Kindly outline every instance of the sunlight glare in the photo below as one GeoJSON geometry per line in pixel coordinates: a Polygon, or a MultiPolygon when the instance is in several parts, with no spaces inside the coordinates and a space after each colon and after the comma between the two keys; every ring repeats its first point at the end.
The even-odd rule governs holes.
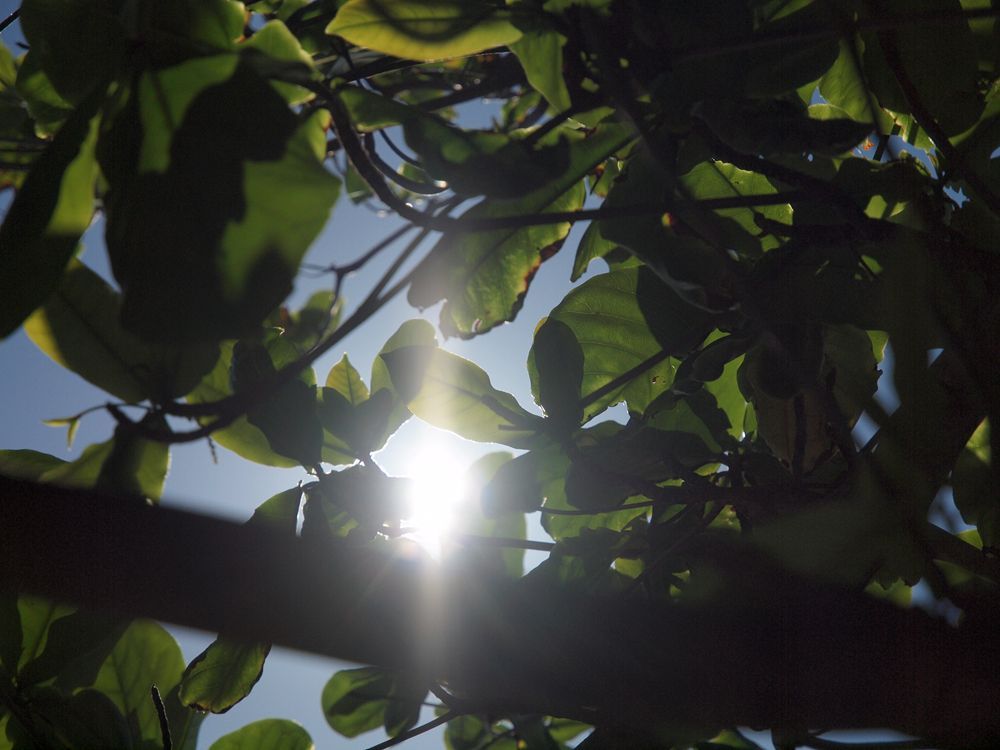
{"type": "Polygon", "coordinates": [[[457,507],[463,497],[465,469],[450,451],[442,445],[431,443],[418,451],[410,463],[407,474],[412,480],[409,500],[412,516],[404,521],[403,526],[412,530],[407,535],[424,547],[431,556],[440,558],[442,540],[448,533],[453,524],[457,507]]]}

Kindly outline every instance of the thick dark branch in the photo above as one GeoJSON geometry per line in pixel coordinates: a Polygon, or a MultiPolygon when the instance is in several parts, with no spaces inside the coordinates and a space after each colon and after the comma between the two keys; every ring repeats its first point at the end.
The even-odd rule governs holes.
{"type": "Polygon", "coordinates": [[[491,713],[543,713],[611,726],[638,723],[646,727],[744,725],[762,726],[891,727],[911,734],[935,738],[939,745],[995,746],[1000,734],[1000,647],[994,635],[956,630],[917,611],[905,611],[863,595],[781,575],[748,553],[723,564],[747,594],[680,606],[636,597],[587,596],[546,587],[479,578],[363,549],[319,545],[275,532],[87,492],[0,478],[0,588],[191,626],[443,679],[464,701],[491,713]]]}

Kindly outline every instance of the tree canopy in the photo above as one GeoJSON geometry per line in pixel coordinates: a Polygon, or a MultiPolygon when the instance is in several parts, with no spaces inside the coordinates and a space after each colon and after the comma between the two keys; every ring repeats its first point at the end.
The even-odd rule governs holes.
{"type": "MultiPolygon", "coordinates": [[[[319,698],[331,728],[347,738],[382,727],[387,747],[417,734],[421,705],[433,700],[448,749],[756,748],[739,727],[770,729],[776,747],[840,747],[824,730],[886,727],[912,736],[895,747],[996,747],[1000,739],[1000,512],[990,426],[1000,409],[1000,25],[990,0],[172,0],[25,0],[14,14],[27,43],[23,55],[0,45],[0,185],[14,194],[0,230],[0,337],[22,329],[45,355],[109,395],[62,422],[70,433],[95,408],[114,416],[114,433],[70,462],[29,449],[0,450],[0,748],[71,747],[194,748],[204,712],[224,712],[252,691],[273,642],[366,663],[334,675],[319,698]],[[410,418],[509,450],[487,454],[469,468],[460,527],[440,562],[414,552],[406,536],[408,480],[382,471],[377,454],[410,418]],[[265,501],[243,527],[158,507],[173,444],[204,440],[264,466],[302,467],[302,481],[265,501]],[[518,316],[539,266],[558,252],[575,253],[571,289],[536,326],[526,365],[534,406],[496,387],[485,369],[440,345],[439,337],[482,337],[518,316]],[[324,288],[297,309],[285,303],[308,251],[338,202],[370,203],[404,222],[374,248],[344,249],[324,288]],[[403,321],[363,375],[347,357],[318,375],[312,365],[399,295],[419,310],[439,306],[439,322],[403,321]],[[164,627],[138,616],[197,626],[222,634],[188,665],[164,627]],[[80,237],[98,215],[103,220],[110,279],[79,258],[80,237]],[[489,127],[470,127],[460,109],[487,96],[501,104],[489,127]],[[378,258],[389,268],[371,288],[355,290],[348,276],[378,258]],[[916,588],[952,615],[946,623],[913,603],[916,588]],[[526,540],[527,515],[537,514],[551,541],[526,540]],[[524,550],[544,550],[546,559],[525,574],[524,550]],[[577,247],[563,247],[574,223],[587,224],[577,247]]],[[[265,718],[215,742],[213,749],[310,748],[314,739],[292,721],[265,718]]]]}

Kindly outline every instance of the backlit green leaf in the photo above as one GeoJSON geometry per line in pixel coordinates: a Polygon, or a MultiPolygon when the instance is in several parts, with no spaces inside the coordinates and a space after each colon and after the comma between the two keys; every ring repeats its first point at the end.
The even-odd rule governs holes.
{"type": "Polygon", "coordinates": [[[926,12],[953,12],[956,20],[930,24],[903,24],[889,32],[865,35],[864,66],[867,79],[876,98],[882,106],[895,112],[912,113],[911,102],[897,81],[897,74],[885,51],[887,45],[895,47],[899,65],[919,93],[920,101],[947,135],[957,135],[973,125],[983,110],[983,99],[978,90],[978,64],[975,39],[967,22],[960,15],[962,8],[961,0],[888,0],[880,5],[879,13],[895,16],[926,12]]]}
{"type": "Polygon", "coordinates": [[[419,716],[420,705],[427,691],[426,687],[395,673],[373,667],[339,671],[329,680],[323,690],[321,700],[325,717],[332,728],[345,737],[353,737],[383,725],[390,736],[396,736],[415,724],[419,716]]]}
{"type": "MultiPolygon", "coordinates": [[[[585,409],[586,416],[590,418],[609,406],[624,400],[632,411],[641,413],[650,402],[669,387],[673,378],[673,365],[666,355],[683,353],[695,345],[707,334],[708,314],[685,303],[646,269],[625,268],[591,278],[569,293],[551,313],[549,320],[559,321],[573,332],[583,354],[583,376],[579,391],[579,398],[587,397],[620,377],[625,378],[619,386],[592,401],[585,409]]],[[[539,398],[539,365],[533,350],[528,364],[534,397],[539,398]]]]}
{"type": "MultiPolygon", "coordinates": [[[[145,439],[131,425],[118,425],[115,430],[110,452],[102,464],[94,489],[111,493],[125,493],[156,500],[161,496],[169,466],[169,443],[145,439]]],[[[139,424],[139,429],[166,430],[168,425],[162,415],[149,414],[139,424]]]]}
{"type": "Polygon", "coordinates": [[[96,89],[106,85],[124,62],[126,47],[125,31],[119,20],[113,0],[25,0],[21,5],[20,21],[23,32],[38,63],[60,94],[72,103],[79,103],[96,89]]]}
{"type": "Polygon", "coordinates": [[[308,732],[301,726],[293,721],[282,719],[264,719],[249,724],[234,732],[225,735],[212,744],[209,750],[313,750],[315,746],[308,732]]]}
{"type": "MultiPolygon", "coordinates": [[[[250,424],[260,429],[275,452],[298,460],[303,466],[310,467],[320,464],[323,441],[323,429],[317,413],[314,373],[307,367],[305,372],[272,390],[268,398],[255,400],[247,412],[247,419],[250,424]]],[[[230,375],[235,393],[251,391],[272,379],[278,368],[287,363],[296,350],[279,336],[271,339],[268,345],[240,341],[234,346],[230,375]],[[289,350],[287,354],[282,353],[283,349],[289,350]]]]}
{"type": "Polygon", "coordinates": [[[393,385],[412,413],[433,425],[450,430],[468,439],[480,442],[495,442],[517,447],[526,447],[537,440],[540,419],[524,410],[510,394],[494,389],[486,372],[470,361],[432,346],[408,346],[380,354],[391,375],[393,385]]]}
{"type": "Polygon", "coordinates": [[[511,50],[518,58],[531,85],[544,96],[547,102],[558,112],[569,110],[571,103],[570,96],[563,75],[563,47],[567,39],[555,30],[547,28],[527,30],[520,39],[509,45],[511,50]]]}
{"type": "Polygon", "coordinates": [[[481,0],[351,0],[340,8],[334,19],[326,28],[327,34],[336,34],[356,45],[399,57],[418,60],[433,60],[473,54],[492,47],[507,45],[521,38],[521,31],[511,23],[509,13],[481,0]]]}
{"type": "Polygon", "coordinates": [[[257,643],[244,644],[220,637],[211,644],[188,665],[182,676],[179,695],[182,704],[196,710],[214,713],[223,713],[247,696],[262,674],[265,659],[270,649],[270,645],[257,643]]]}
{"type": "Polygon", "coordinates": [[[100,103],[100,97],[92,96],[75,110],[48,148],[36,159],[31,172],[18,192],[0,227],[0,338],[5,337],[15,330],[30,313],[43,303],[56,287],[67,263],[76,249],[81,235],[89,225],[94,213],[94,185],[99,171],[94,157],[95,129],[92,119],[100,103]]]}
{"type": "Polygon", "coordinates": [[[135,620],[120,639],[100,669],[93,687],[109,697],[126,717],[133,728],[133,739],[138,746],[148,741],[159,746],[162,742],[159,719],[150,696],[150,687],[155,684],[163,695],[168,694],[179,682],[184,666],[180,649],[170,634],[158,624],[144,620],[135,620]]]}
{"type": "Polygon", "coordinates": [[[958,457],[951,479],[955,503],[967,523],[976,525],[984,545],[995,546],[1000,540],[1000,506],[993,491],[993,474],[990,444],[990,432],[991,426],[988,421],[983,421],[970,438],[966,446],[958,457]]]}
{"type": "Polygon", "coordinates": [[[197,72],[205,67],[215,78],[224,75],[235,57],[226,54],[192,62],[167,71],[178,78],[173,97],[188,100],[181,117],[167,117],[158,94],[164,74],[148,75],[108,132],[98,152],[111,188],[107,197],[107,240],[113,271],[123,290],[123,320],[147,339],[185,341],[226,338],[250,333],[288,293],[303,254],[325,223],[339,192],[339,181],[323,167],[327,115],[318,111],[302,121],[258,73],[242,63],[226,78],[206,85],[197,72]],[[242,115],[248,105],[257,113],[252,123],[242,115]],[[137,129],[144,134],[138,143],[133,131],[137,129]],[[128,169],[138,161],[138,174],[128,169]]]}
{"type": "Polygon", "coordinates": [[[94,385],[128,402],[137,402],[148,398],[165,399],[184,395],[191,391],[216,360],[217,348],[209,343],[180,348],[148,344],[121,326],[121,296],[85,265],[73,260],[66,271],[61,282],[43,306],[25,322],[26,333],[38,347],[55,361],[73,371],[94,385]]]}
{"type": "MultiPolygon", "coordinates": [[[[570,227],[565,222],[552,225],[463,233],[459,236],[442,238],[416,272],[408,294],[409,303],[422,308],[447,298],[441,313],[442,332],[468,338],[487,331],[505,321],[512,320],[520,308],[524,295],[540,264],[558,250],[570,227]]],[[[583,203],[583,177],[611,154],[626,146],[633,136],[625,129],[612,123],[583,139],[576,138],[571,143],[569,168],[556,179],[521,199],[506,201],[486,200],[474,206],[462,216],[468,218],[531,215],[546,211],[577,210],[583,203]]]]}
{"type": "MultiPolygon", "coordinates": [[[[220,445],[253,462],[276,467],[290,467],[299,465],[296,460],[276,453],[271,447],[261,430],[248,422],[246,416],[241,416],[228,426],[212,433],[212,439],[220,445]]],[[[187,397],[187,402],[196,404],[216,401],[231,395],[232,391],[229,374],[234,342],[225,340],[220,346],[220,356],[214,367],[187,397]]],[[[203,424],[209,424],[214,417],[206,417],[199,421],[203,424]]]]}
{"type": "Polygon", "coordinates": [[[0,450],[0,474],[32,481],[36,481],[42,474],[65,464],[65,460],[37,451],[25,449],[19,450],[0,450]]]}
{"type": "Polygon", "coordinates": [[[353,366],[349,360],[347,354],[344,354],[340,361],[331,369],[326,378],[325,385],[341,394],[352,405],[357,405],[369,399],[369,391],[357,370],[353,366]]]}

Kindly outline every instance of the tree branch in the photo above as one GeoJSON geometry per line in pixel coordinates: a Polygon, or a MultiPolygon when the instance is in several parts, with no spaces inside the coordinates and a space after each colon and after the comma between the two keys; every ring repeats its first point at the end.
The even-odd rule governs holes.
{"type": "Polygon", "coordinates": [[[942,744],[995,747],[1000,734],[1000,644],[994,635],[952,628],[918,611],[906,611],[854,592],[788,576],[746,550],[727,552],[721,546],[715,559],[735,579],[733,593],[680,604],[634,597],[589,596],[546,586],[472,577],[466,573],[384,555],[376,550],[322,545],[251,525],[241,525],[84,491],[0,478],[0,588],[196,627],[443,679],[469,704],[494,713],[541,713],[610,726],[728,725],[862,727],[886,726],[942,744]]]}

